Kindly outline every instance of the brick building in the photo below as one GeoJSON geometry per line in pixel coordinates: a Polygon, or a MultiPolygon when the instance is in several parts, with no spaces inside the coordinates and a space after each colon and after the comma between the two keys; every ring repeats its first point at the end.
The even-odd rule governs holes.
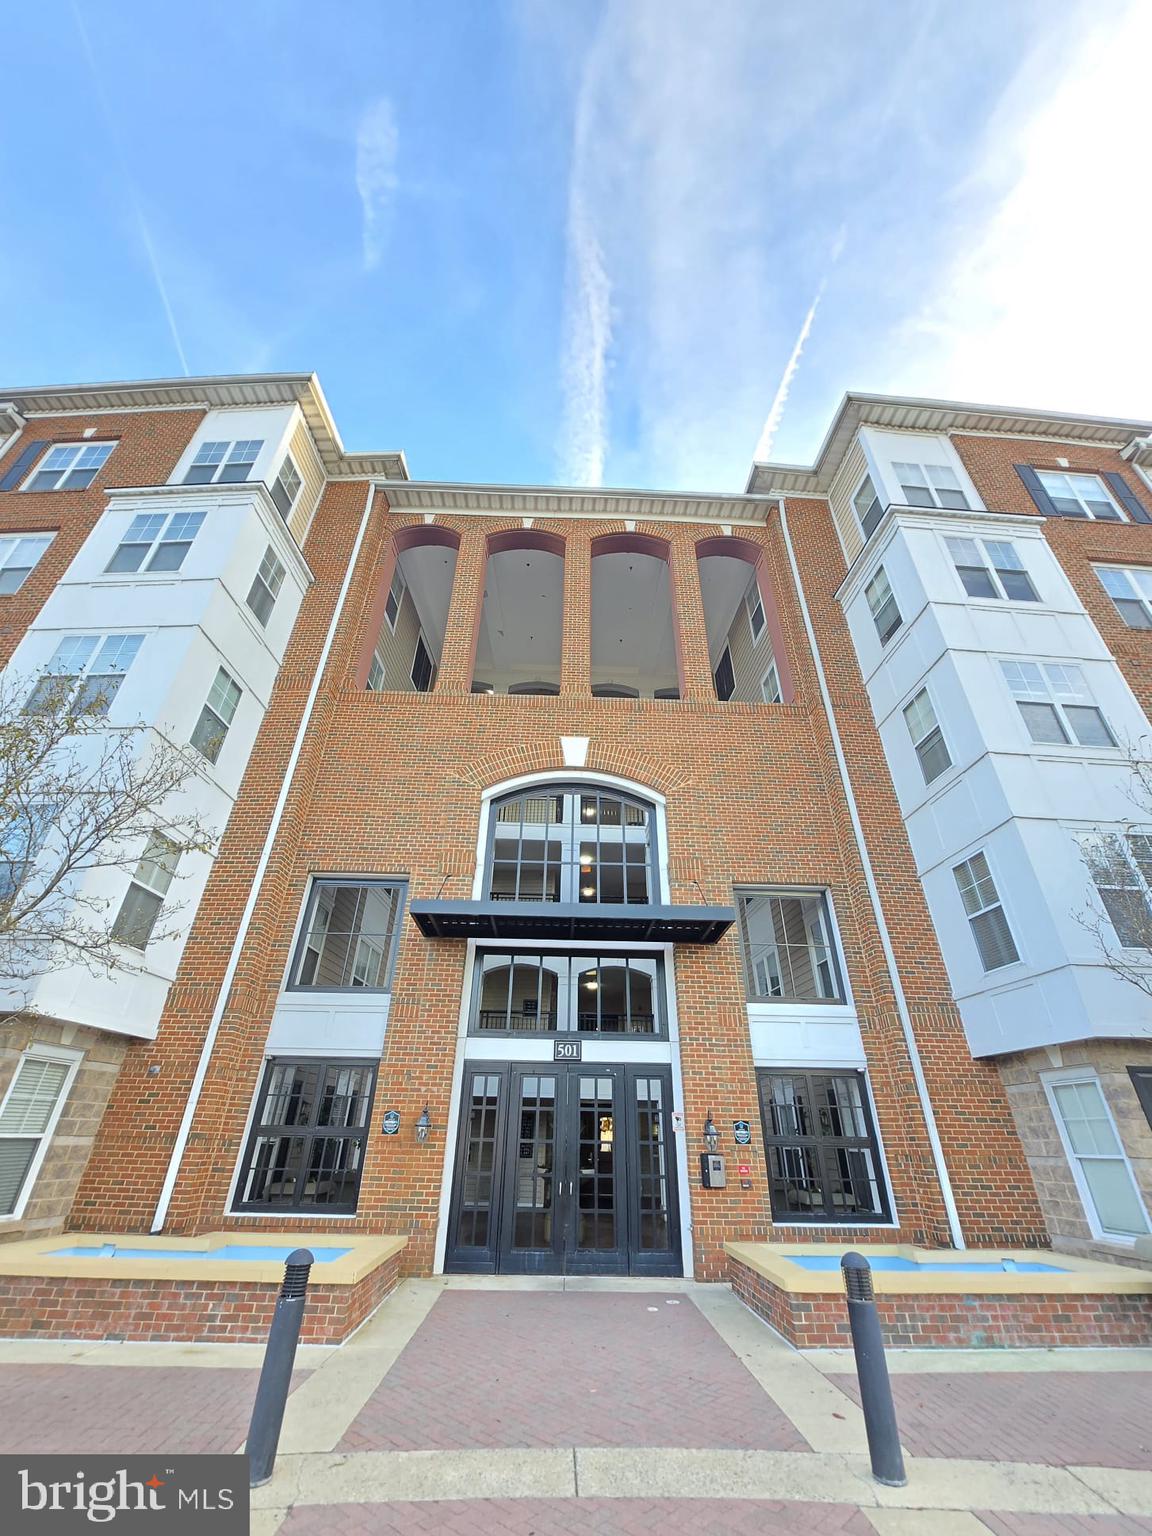
{"type": "Polygon", "coordinates": [[[1152,1052],[1147,998],[1114,975],[1072,913],[1092,902],[1091,848],[1121,849],[1132,880],[1098,895],[1127,938],[1152,874],[1129,801],[1126,747],[1147,729],[1152,577],[1152,453],[1146,424],[849,395],[813,466],[756,465],[741,496],[450,485],[413,481],[400,453],[346,453],[313,376],[280,375],[10,391],[0,417],[0,643],[15,676],[115,677],[109,726],[144,721],[196,754],[196,800],[223,831],[213,857],[141,849],[141,865],[92,885],[118,921],[135,969],[105,981],[55,969],[0,1038],[0,1238],[56,1229],[188,1232],[231,1226],[403,1232],[409,1269],[721,1275],[723,1239],[771,1236],[1079,1246],[1129,1256],[1152,1203],[1152,1052]],[[180,937],[149,944],[158,913],[180,902],[180,937]],[[705,1188],[700,1160],[714,1137],[727,1182],[705,1188]]]}

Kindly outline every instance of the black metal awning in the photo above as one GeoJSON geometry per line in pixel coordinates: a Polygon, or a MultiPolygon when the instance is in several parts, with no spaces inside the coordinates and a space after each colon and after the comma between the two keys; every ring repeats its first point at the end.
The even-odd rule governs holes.
{"type": "Polygon", "coordinates": [[[601,904],[505,901],[434,900],[410,902],[409,913],[423,934],[428,938],[525,940],[530,939],[608,942],[632,941],[692,944],[715,944],[735,921],[735,908],[724,906],[601,904]]]}

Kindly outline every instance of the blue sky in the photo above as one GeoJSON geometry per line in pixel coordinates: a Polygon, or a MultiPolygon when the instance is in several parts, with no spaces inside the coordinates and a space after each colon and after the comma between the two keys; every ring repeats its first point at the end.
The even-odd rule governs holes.
{"type": "Polygon", "coordinates": [[[1152,5],[1142,0],[430,0],[425,5],[282,0],[44,1],[6,13],[4,93],[0,99],[0,379],[9,385],[266,370],[317,370],[348,448],[404,449],[416,478],[739,490],[754,455],[808,462],[845,388],[1143,415],[1151,414],[1146,96],[1152,5]]]}

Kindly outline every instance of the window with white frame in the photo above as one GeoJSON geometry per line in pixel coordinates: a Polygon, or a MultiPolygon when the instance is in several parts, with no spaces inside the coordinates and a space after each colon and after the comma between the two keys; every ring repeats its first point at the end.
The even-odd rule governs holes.
{"type": "Polygon", "coordinates": [[[10,907],[25,880],[57,814],[57,806],[50,802],[24,804],[0,833],[0,908],[6,909],[10,907]]]}
{"type": "Polygon", "coordinates": [[[50,450],[26,482],[23,489],[29,491],[86,490],[116,448],[115,442],[98,443],[64,444],[57,445],[50,450]]]}
{"type": "Polygon", "coordinates": [[[764,702],[771,704],[777,704],[782,702],[782,694],[776,661],[773,657],[761,680],[761,691],[764,702]]]}
{"type": "Polygon", "coordinates": [[[175,874],[181,851],[176,843],[159,833],[152,833],[138,864],[111,930],[113,937],[126,945],[143,951],[152,937],[164,900],[175,874]]]}
{"type": "Polygon", "coordinates": [[[953,868],[953,872],[983,968],[988,972],[1019,961],[1017,948],[985,855],[980,851],[953,868]]]}
{"type": "Polygon", "coordinates": [[[378,648],[374,650],[367,677],[366,684],[367,691],[379,691],[384,688],[386,672],[383,658],[378,648]]]}
{"type": "Polygon", "coordinates": [[[269,545],[265,552],[246,599],[247,605],[262,627],[266,627],[285,576],[285,568],[269,545]]]}
{"type": "Polygon", "coordinates": [[[287,455],[271,487],[272,498],[285,521],[289,518],[302,484],[301,477],[291,457],[287,455]]]}
{"type": "Polygon", "coordinates": [[[105,569],[106,573],[138,572],[142,568],[148,572],[174,572],[180,569],[205,516],[203,512],[176,511],[170,515],[163,513],[145,513],[134,518],[105,569]]]}
{"type": "Polygon", "coordinates": [[[744,953],[749,1001],[773,1000],[841,1003],[844,997],[840,968],[832,935],[827,896],[820,892],[799,892],[786,888],[737,892],[737,907],[744,953]]]}
{"type": "Polygon", "coordinates": [[[968,508],[968,503],[956,473],[947,465],[894,462],[892,468],[900,484],[905,501],[910,505],[947,508],[961,510],[968,508]]]}
{"type": "Polygon", "coordinates": [[[1098,895],[1121,946],[1127,948],[1152,948],[1152,836],[1140,833],[1099,833],[1080,835],[1080,848],[1098,895]]]}
{"type": "Polygon", "coordinates": [[[0,1108],[0,1217],[19,1214],[27,1200],[32,1184],[60,1115],[79,1060],[77,1056],[58,1057],[42,1054],[36,1047],[21,1057],[0,1108]]]}
{"type": "Polygon", "coordinates": [[[211,764],[217,761],[229,728],[234,718],[242,693],[241,688],[225,668],[220,667],[190,738],[191,743],[211,764]]]}
{"type": "Polygon", "coordinates": [[[853,505],[865,539],[869,538],[878,524],[883,514],[884,508],[876,491],[870,475],[866,475],[853,496],[853,505]]]}
{"type": "Polygon", "coordinates": [[[1000,666],[1033,742],[1040,744],[1077,744],[1082,746],[1115,747],[1115,739],[1102,712],[1095,702],[1079,666],[1063,663],[1047,663],[1001,659],[1000,666]]]}
{"type": "Polygon", "coordinates": [[[884,569],[880,567],[865,588],[865,595],[881,644],[886,644],[902,625],[903,620],[884,569]]]}
{"type": "Polygon", "coordinates": [[[235,483],[247,480],[263,446],[263,440],[247,440],[225,441],[215,440],[202,443],[184,477],[184,484],[235,483]]]}
{"type": "Polygon", "coordinates": [[[922,688],[904,708],[903,715],[926,784],[930,783],[953,764],[926,688],[922,688]]]}
{"type": "Polygon", "coordinates": [[[1088,1216],[1097,1236],[1132,1238],[1149,1232],[1148,1217],[1098,1078],[1092,1072],[1072,1078],[1045,1079],[1045,1088],[1088,1216]]]}
{"type": "Polygon", "coordinates": [[[77,714],[106,714],[143,642],[143,635],[112,634],[108,635],[69,635],[64,637],[29,695],[24,707],[26,713],[42,712],[54,707],[67,708],[77,714]]]}
{"type": "Polygon", "coordinates": [[[750,626],[753,645],[759,641],[766,627],[766,621],[762,598],[757,581],[754,577],[752,582],[745,594],[744,599],[750,626]]]}
{"type": "Polygon", "coordinates": [[[1095,475],[1037,470],[1037,477],[1060,515],[1111,521],[1125,521],[1124,515],[1099,477],[1095,475]]]}
{"type": "Polygon", "coordinates": [[[1037,592],[1014,546],[1007,541],[978,539],[966,537],[947,537],[946,543],[965,591],[971,597],[1035,602],[1039,600],[1037,592]]]}
{"type": "Polygon", "coordinates": [[[418,638],[411,669],[411,680],[416,691],[423,692],[430,692],[435,681],[436,665],[421,633],[418,638]]]}
{"type": "Polygon", "coordinates": [[[395,632],[399,613],[406,588],[406,582],[398,566],[393,576],[385,606],[385,616],[391,630],[395,632]]]}
{"type": "Polygon", "coordinates": [[[18,591],[54,539],[55,533],[41,534],[18,534],[0,538],[0,595],[12,594],[18,591]]]}
{"type": "Polygon", "coordinates": [[[1131,568],[1095,567],[1097,577],[1126,626],[1139,629],[1152,629],[1152,568],[1131,568]]]}

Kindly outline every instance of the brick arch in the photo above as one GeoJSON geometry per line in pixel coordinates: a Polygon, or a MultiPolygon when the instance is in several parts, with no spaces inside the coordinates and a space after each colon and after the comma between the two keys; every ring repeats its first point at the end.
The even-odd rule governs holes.
{"type": "Polygon", "coordinates": [[[732,535],[716,535],[694,541],[697,564],[704,558],[726,557],[743,561],[752,567],[764,610],[784,703],[792,703],[795,697],[795,689],[791,665],[773,585],[768,570],[766,552],[761,544],[744,537],[732,535]]]}
{"type": "Polygon", "coordinates": [[[385,606],[399,556],[407,550],[420,547],[441,547],[453,549],[458,555],[461,542],[460,531],[445,525],[414,522],[393,529],[385,538],[375,590],[369,607],[354,674],[354,682],[357,690],[365,687],[376,641],[384,616],[385,606]]]}
{"type": "Polygon", "coordinates": [[[601,746],[591,741],[587,763],[582,770],[574,770],[564,764],[559,731],[552,745],[541,743],[511,745],[498,752],[471,762],[458,775],[459,781],[475,788],[478,797],[508,780],[533,774],[550,773],[599,773],[613,775],[637,786],[637,792],[647,789],[665,798],[681,781],[681,776],[671,771],[657,756],[609,744],[601,746]]]}

